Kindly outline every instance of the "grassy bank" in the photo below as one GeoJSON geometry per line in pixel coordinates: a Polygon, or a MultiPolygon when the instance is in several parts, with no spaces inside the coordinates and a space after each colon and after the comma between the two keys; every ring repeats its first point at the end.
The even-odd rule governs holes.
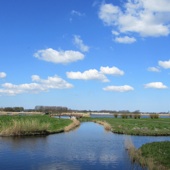
{"type": "Polygon", "coordinates": [[[72,120],[68,119],[58,119],[54,118],[44,115],[35,115],[33,116],[0,116],[0,136],[10,136],[29,135],[40,135],[54,133],[60,132],[64,131],[64,128],[68,126],[72,123],[72,120]]]}
{"type": "Polygon", "coordinates": [[[170,169],[170,141],[166,141],[162,142],[156,142],[145,144],[140,148],[138,149],[135,148],[132,143],[129,143],[127,148],[131,159],[134,162],[138,162],[142,167],[146,167],[150,170],[160,170],[158,169],[165,170],[170,169]]]}
{"type": "Polygon", "coordinates": [[[112,118],[82,118],[79,120],[84,121],[91,121],[95,122],[99,121],[106,122],[111,125],[111,131],[115,133],[121,134],[136,135],[155,136],[169,136],[170,134],[170,119],[168,118],[150,119],[145,118],[139,119],[130,119],[112,118]]]}

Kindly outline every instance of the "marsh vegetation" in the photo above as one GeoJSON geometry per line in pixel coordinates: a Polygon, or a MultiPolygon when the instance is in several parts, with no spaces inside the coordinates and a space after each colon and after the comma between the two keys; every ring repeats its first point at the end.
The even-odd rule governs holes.
{"type": "Polygon", "coordinates": [[[35,115],[31,116],[0,116],[0,135],[3,136],[12,136],[31,135],[40,135],[54,133],[60,132],[64,131],[64,128],[68,126],[72,123],[72,120],[68,119],[58,119],[54,118],[44,115],[35,115]]]}
{"type": "Polygon", "coordinates": [[[127,142],[126,140],[126,148],[130,157],[132,162],[136,162],[140,164],[142,167],[146,167],[150,170],[158,170],[160,169],[165,170],[170,169],[170,141],[156,142],[148,143],[143,145],[138,149],[135,148],[133,144],[129,139],[127,142]]]}

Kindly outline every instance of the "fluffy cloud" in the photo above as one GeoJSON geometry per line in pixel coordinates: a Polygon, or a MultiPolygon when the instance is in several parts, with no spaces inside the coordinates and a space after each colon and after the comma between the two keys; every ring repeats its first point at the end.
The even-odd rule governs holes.
{"type": "Polygon", "coordinates": [[[163,67],[165,69],[170,69],[170,60],[168,61],[160,61],[158,62],[159,66],[163,67]]]}
{"type": "Polygon", "coordinates": [[[128,85],[125,85],[121,86],[108,86],[104,88],[103,89],[103,90],[108,91],[112,91],[121,92],[125,92],[134,90],[134,88],[128,85]]]}
{"type": "Polygon", "coordinates": [[[41,50],[37,51],[34,55],[34,57],[39,58],[37,59],[43,60],[49,62],[58,63],[65,64],[77,61],[78,60],[82,60],[84,57],[85,56],[81,53],[77,51],[71,51],[73,50],[65,51],[58,51],[51,48],[47,48],[49,49],[41,50]]]}
{"type": "Polygon", "coordinates": [[[153,72],[160,72],[160,69],[156,67],[150,67],[146,70],[153,72]]]}
{"type": "Polygon", "coordinates": [[[81,73],[82,72],[68,72],[66,73],[68,78],[72,79],[87,80],[99,80],[103,82],[107,82],[109,81],[105,75],[101,73],[97,70],[95,69],[91,69],[86,71],[85,71],[81,73]]]}
{"type": "Polygon", "coordinates": [[[114,27],[113,28],[113,29],[120,33],[138,33],[140,36],[145,37],[150,36],[154,37],[163,36],[167,36],[170,32],[170,26],[169,28],[170,20],[170,1],[168,0],[129,0],[123,4],[122,7],[116,6],[112,4],[102,4],[99,11],[99,17],[106,25],[114,27]]]}
{"type": "Polygon", "coordinates": [[[6,77],[6,73],[4,72],[0,72],[0,78],[5,78],[6,77]]]}
{"type": "Polygon", "coordinates": [[[125,37],[117,37],[116,36],[115,41],[119,43],[130,44],[136,42],[136,39],[133,37],[123,36],[125,37]]]}
{"type": "Polygon", "coordinates": [[[145,84],[144,87],[146,88],[150,88],[163,89],[167,88],[168,87],[161,82],[150,82],[152,83],[145,84]]]}
{"type": "Polygon", "coordinates": [[[74,43],[77,47],[78,48],[83,52],[88,52],[89,51],[89,47],[83,43],[83,42],[80,37],[81,36],[75,35],[74,38],[73,43],[74,41],[74,43]]]}
{"type": "Polygon", "coordinates": [[[6,83],[2,84],[2,88],[0,88],[0,95],[15,95],[25,93],[37,93],[43,91],[47,91],[51,89],[63,89],[72,88],[73,86],[74,85],[70,84],[61,78],[56,75],[52,77],[48,77],[47,79],[42,79],[37,75],[33,75],[32,78],[33,83],[28,83],[16,85],[11,83],[6,83]]]}
{"type": "Polygon", "coordinates": [[[106,66],[108,67],[100,67],[100,71],[96,70],[97,69],[92,69],[82,72],[68,72],[66,73],[68,78],[72,79],[87,80],[99,80],[103,82],[109,82],[108,78],[104,75],[124,75],[124,72],[116,67],[112,66],[114,67],[110,67],[106,66]]]}
{"type": "Polygon", "coordinates": [[[100,67],[100,69],[101,73],[105,74],[116,75],[124,75],[124,71],[123,71],[118,68],[113,66],[114,67],[110,67],[106,66],[108,67],[100,67]]]}
{"type": "Polygon", "coordinates": [[[111,26],[109,25],[114,25],[116,20],[120,17],[121,13],[121,11],[119,7],[117,6],[115,6],[111,4],[102,4],[100,8],[99,15],[99,17],[105,24],[111,26]]]}

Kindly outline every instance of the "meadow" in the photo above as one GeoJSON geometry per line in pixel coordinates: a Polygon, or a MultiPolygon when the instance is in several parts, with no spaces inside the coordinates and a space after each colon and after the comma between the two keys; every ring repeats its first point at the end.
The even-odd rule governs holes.
{"type": "Polygon", "coordinates": [[[168,118],[164,118],[154,119],[146,118],[136,119],[130,118],[126,119],[120,118],[95,118],[85,117],[87,118],[82,118],[79,120],[85,122],[90,121],[95,122],[97,123],[98,121],[107,123],[107,124],[111,126],[110,129],[112,132],[120,134],[136,135],[147,136],[169,136],[170,134],[170,119],[168,118]]]}

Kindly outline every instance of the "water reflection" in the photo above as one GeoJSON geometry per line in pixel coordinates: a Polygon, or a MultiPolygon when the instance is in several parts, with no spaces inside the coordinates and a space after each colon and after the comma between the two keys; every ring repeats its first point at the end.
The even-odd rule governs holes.
{"type": "MultiPolygon", "coordinates": [[[[66,170],[86,170],[95,169],[99,170],[112,169],[124,169],[128,170],[133,169],[142,169],[137,165],[132,165],[130,161],[124,146],[125,140],[131,136],[114,134],[111,132],[106,132],[102,126],[94,123],[83,123],[80,127],[71,132],[51,135],[44,137],[34,137],[16,138],[6,137],[0,138],[0,169],[5,170],[17,170],[21,169],[28,170],[66,170]]],[[[170,139],[169,137],[160,138],[150,137],[146,137],[132,136],[131,138],[135,145],[135,146],[140,147],[144,143],[149,141],[170,139]]]]}

